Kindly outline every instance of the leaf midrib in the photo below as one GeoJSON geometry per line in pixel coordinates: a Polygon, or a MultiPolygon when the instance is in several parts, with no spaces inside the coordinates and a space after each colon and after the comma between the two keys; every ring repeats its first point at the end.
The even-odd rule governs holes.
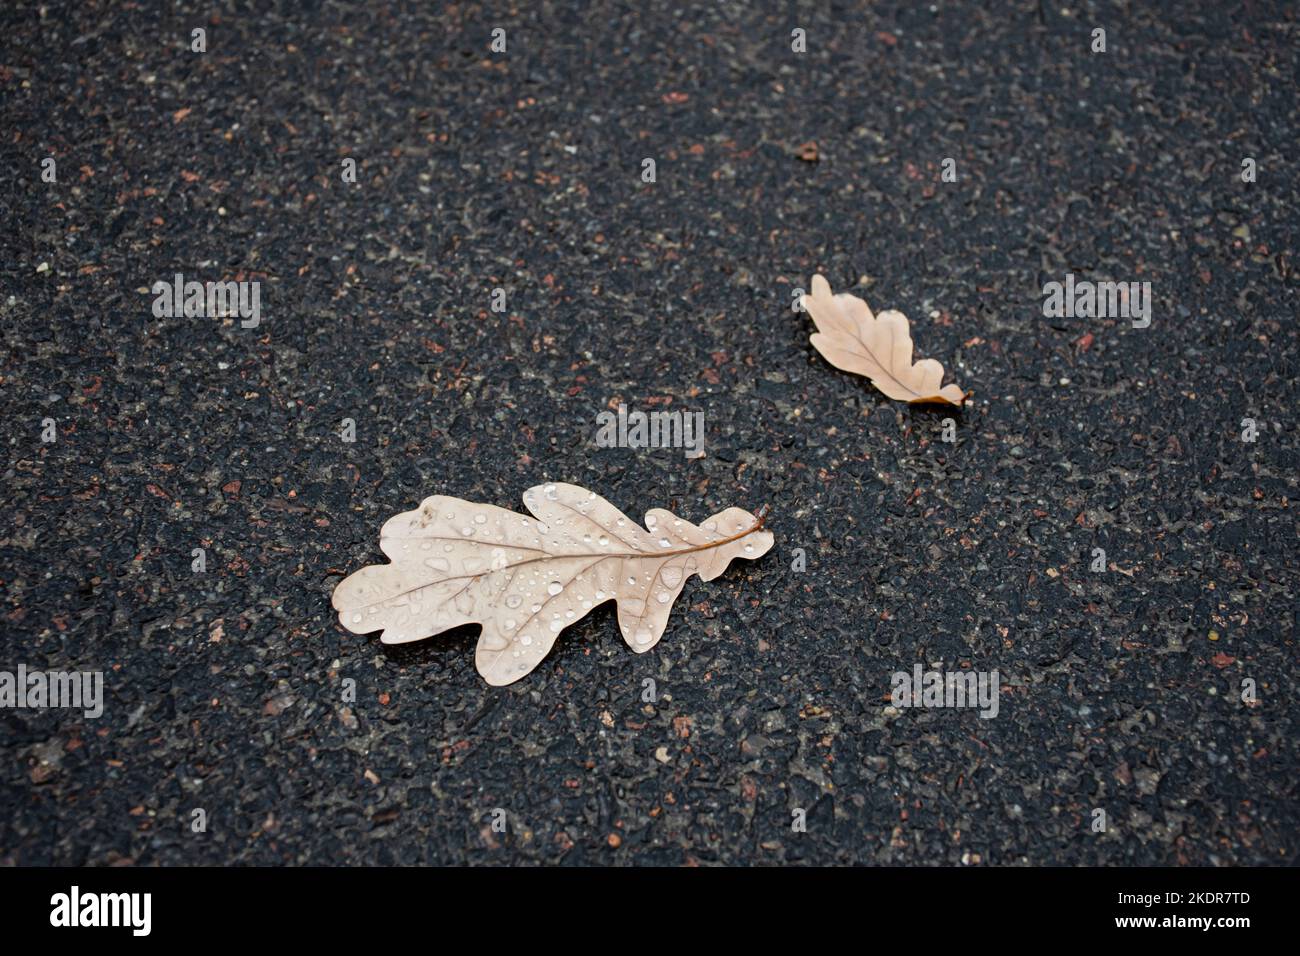
{"type": "MultiPolygon", "coordinates": [[[[544,561],[591,557],[600,559],[590,566],[594,567],[601,560],[614,558],[625,559],[629,558],[646,559],[666,558],[705,551],[739,540],[764,528],[763,521],[756,521],[754,525],[745,531],[735,535],[702,545],[689,548],[654,553],[636,552],[581,552],[558,554],[547,552],[542,549],[511,545],[498,545],[532,551],[541,551],[545,556],[526,560],[482,572],[449,576],[436,581],[411,587],[388,596],[383,601],[389,601],[433,585],[451,581],[482,577],[544,561]]],[[[458,541],[464,543],[465,539],[442,536],[434,536],[419,539],[430,541],[458,541]]],[[[404,540],[389,536],[380,540],[404,540]]],[[[398,567],[397,563],[393,562],[388,567],[398,567]]],[[[369,602],[361,606],[370,606],[376,602],[369,602]]],[[[352,610],[351,606],[339,610],[352,610]]]]}

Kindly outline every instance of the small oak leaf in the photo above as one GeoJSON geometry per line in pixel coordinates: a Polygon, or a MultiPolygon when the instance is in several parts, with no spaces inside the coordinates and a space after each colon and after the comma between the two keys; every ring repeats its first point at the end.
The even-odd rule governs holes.
{"type": "Polygon", "coordinates": [[[898,311],[885,311],[876,316],[862,299],[847,293],[832,295],[828,282],[822,275],[815,275],[811,284],[812,294],[801,296],[802,305],[811,315],[818,330],[809,340],[831,364],[843,370],[866,376],[887,397],[912,403],[942,403],[960,407],[969,394],[953,384],[940,387],[944,373],[942,364],[932,358],[912,362],[913,346],[906,317],[898,311]]]}

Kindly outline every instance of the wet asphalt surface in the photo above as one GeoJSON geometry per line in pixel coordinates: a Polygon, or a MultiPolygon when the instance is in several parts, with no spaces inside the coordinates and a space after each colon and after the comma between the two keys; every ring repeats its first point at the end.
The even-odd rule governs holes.
{"type": "Polygon", "coordinates": [[[0,709],[0,864],[72,864],[1287,864],[1297,857],[1297,230],[1297,11],[1285,3],[1170,4],[1170,13],[1042,3],[833,7],[627,5],[259,4],[257,12],[190,5],[161,18],[146,4],[6,4],[0,11],[0,335],[6,519],[0,540],[0,669],[103,670],[106,711],[97,721],[68,710],[0,709]],[[654,651],[635,656],[619,638],[611,604],[571,626],[529,678],[496,690],[474,672],[472,626],[397,649],[341,629],[328,602],[342,576],[378,561],[383,520],[438,493],[519,509],[523,490],[546,480],[583,484],[635,517],[656,506],[696,521],[726,507],[770,508],[776,547],[709,583],[691,579],[654,651]],[[814,273],[912,319],[917,348],[975,394],[945,444],[942,412],[895,403],[817,356],[792,298],[814,273]],[[595,447],[596,414],[616,405],[705,413],[707,455],[595,447]],[[915,666],[1000,673],[999,713],[890,707],[891,674],[915,666]],[[262,321],[153,315],[151,286],[180,272],[188,279],[260,281],[262,321]],[[1152,282],[1151,327],[1116,318],[1044,318],[1042,284],[1077,279],[1152,282]],[[1107,29],[1107,52],[1090,52],[1092,27],[1107,29]],[[791,51],[793,28],[807,30],[807,53],[791,51]]]}

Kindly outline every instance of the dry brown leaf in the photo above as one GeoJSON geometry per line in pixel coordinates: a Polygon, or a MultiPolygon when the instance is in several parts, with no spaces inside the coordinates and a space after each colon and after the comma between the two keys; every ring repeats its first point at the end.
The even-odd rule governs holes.
{"type": "Polygon", "coordinates": [[[838,368],[868,377],[877,388],[890,398],[915,403],[941,403],[961,406],[968,394],[954,384],[940,387],[944,373],[942,364],[930,358],[912,363],[913,344],[910,337],[908,320],[902,313],[890,310],[874,315],[862,299],[846,293],[832,295],[827,279],[817,274],[811,282],[812,295],[803,295],[801,301],[819,330],[809,340],[829,362],[838,368]]]}
{"type": "Polygon", "coordinates": [[[492,685],[506,685],[529,673],[549,652],[560,631],[608,600],[616,600],[620,629],[627,644],[638,654],[650,650],[663,634],[673,602],[692,573],[708,581],[720,576],[733,558],[757,559],[772,547],[773,536],[751,512],[729,507],[697,526],[659,508],[646,512],[644,529],[594,493],[575,485],[556,483],[531,487],[523,496],[531,518],[510,510],[444,496],[427,497],[418,509],[396,515],[384,524],[379,545],[392,564],[366,566],[340,582],[331,600],[343,626],[356,634],[382,630],[381,640],[388,645],[418,640],[464,624],[482,624],[476,652],[477,671],[492,685]]]}

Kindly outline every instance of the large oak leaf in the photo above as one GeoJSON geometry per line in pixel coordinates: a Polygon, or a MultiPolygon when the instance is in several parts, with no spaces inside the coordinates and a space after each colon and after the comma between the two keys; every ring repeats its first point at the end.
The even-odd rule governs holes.
{"type": "Polygon", "coordinates": [[[696,526],[661,508],[647,511],[643,528],[595,493],[571,484],[555,483],[528,488],[523,499],[532,516],[446,496],[427,497],[417,510],[397,514],[383,525],[379,545],[392,564],[365,566],[338,584],[332,602],[344,627],[357,634],[382,630],[381,640],[388,645],[418,640],[470,622],[483,625],[476,649],[476,669],[492,685],[506,685],[526,675],[547,655],[560,631],[608,600],[617,600],[618,623],[626,643],[638,654],[652,649],[663,633],[673,603],[692,573],[708,582],[721,574],[733,558],[757,559],[772,547],[773,536],[754,515],[740,508],[728,508],[696,526]]]}

